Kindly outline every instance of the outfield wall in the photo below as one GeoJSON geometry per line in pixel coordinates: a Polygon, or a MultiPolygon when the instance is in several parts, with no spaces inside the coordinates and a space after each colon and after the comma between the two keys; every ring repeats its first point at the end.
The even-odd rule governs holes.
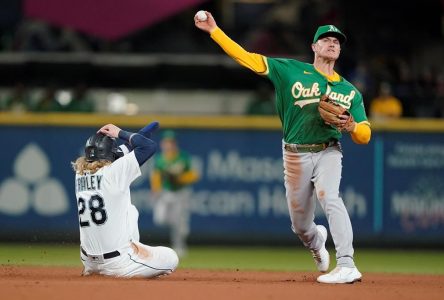
{"type": "MultiPolygon", "coordinates": [[[[194,117],[134,116],[35,114],[18,115],[0,114],[1,147],[0,190],[0,238],[22,240],[78,240],[78,219],[73,176],[70,164],[81,152],[86,138],[102,124],[111,122],[134,131],[152,120],[160,121],[162,128],[177,129],[180,145],[192,155],[194,163],[202,178],[193,188],[192,204],[191,241],[200,243],[219,242],[284,242],[294,242],[287,211],[283,183],[279,121],[275,118],[202,116],[194,117]]],[[[343,139],[343,174],[341,193],[351,216],[357,242],[379,244],[386,242],[416,244],[443,244],[444,212],[444,121],[428,120],[403,120],[392,123],[373,123],[374,130],[371,143],[366,146],[354,144],[347,134],[343,139]]],[[[165,238],[166,231],[153,225],[148,176],[153,162],[148,162],[143,168],[143,176],[132,185],[133,201],[140,211],[139,223],[143,240],[165,238]]],[[[327,223],[319,209],[316,214],[319,223],[327,223]]]]}

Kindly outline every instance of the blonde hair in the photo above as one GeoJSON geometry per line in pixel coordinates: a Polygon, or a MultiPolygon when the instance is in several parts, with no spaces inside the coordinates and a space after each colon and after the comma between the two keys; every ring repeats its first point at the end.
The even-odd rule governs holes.
{"type": "Polygon", "coordinates": [[[87,158],[83,156],[79,157],[76,161],[71,163],[74,170],[77,174],[81,175],[85,175],[85,173],[93,174],[103,167],[108,165],[112,163],[111,161],[107,160],[101,160],[89,162],[85,159],[87,158]]]}

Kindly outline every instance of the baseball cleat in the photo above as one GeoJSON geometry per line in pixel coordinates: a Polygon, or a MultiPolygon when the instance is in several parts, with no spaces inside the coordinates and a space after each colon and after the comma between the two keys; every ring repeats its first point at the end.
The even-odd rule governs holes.
{"type": "Polygon", "coordinates": [[[340,267],[338,266],[329,273],[324,275],[319,276],[317,279],[318,282],[323,283],[337,284],[342,283],[352,283],[356,282],[361,281],[362,275],[358,270],[356,267],[340,267]]]}
{"type": "Polygon", "coordinates": [[[325,272],[327,271],[329,267],[330,259],[329,254],[325,246],[325,245],[327,238],[327,231],[325,227],[321,225],[316,225],[317,229],[323,241],[322,247],[318,250],[315,250],[311,249],[310,252],[311,252],[318,270],[321,272],[325,272]]]}

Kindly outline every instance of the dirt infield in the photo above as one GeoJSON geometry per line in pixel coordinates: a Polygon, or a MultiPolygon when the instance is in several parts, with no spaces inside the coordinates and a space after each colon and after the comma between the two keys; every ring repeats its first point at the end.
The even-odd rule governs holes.
{"type": "Polygon", "coordinates": [[[19,267],[2,265],[0,269],[0,290],[1,298],[10,300],[19,299],[47,300],[54,299],[96,299],[118,300],[127,299],[190,299],[194,300],[205,299],[215,300],[224,299],[234,300],[263,299],[351,299],[356,300],[375,299],[379,300],[392,299],[443,299],[444,291],[444,276],[422,275],[365,274],[362,282],[349,285],[325,285],[314,282],[317,274],[313,273],[273,272],[185,270],[179,270],[170,276],[153,280],[133,279],[127,280],[98,277],[80,277],[80,268],[44,267],[19,267]]]}

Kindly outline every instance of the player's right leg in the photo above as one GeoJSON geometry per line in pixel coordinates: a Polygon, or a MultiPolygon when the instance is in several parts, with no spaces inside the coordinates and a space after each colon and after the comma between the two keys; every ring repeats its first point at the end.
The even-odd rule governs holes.
{"type": "Polygon", "coordinates": [[[123,249],[119,249],[120,255],[110,259],[102,259],[99,261],[91,261],[87,262],[84,273],[94,270],[90,268],[95,268],[95,272],[90,272],[84,275],[97,274],[114,277],[131,278],[135,277],[140,278],[151,278],[171,274],[177,268],[179,260],[177,255],[174,250],[166,247],[151,247],[138,242],[133,242],[123,249]],[[86,268],[89,264],[89,269],[86,268]]]}
{"type": "Polygon", "coordinates": [[[153,247],[137,242],[132,243],[130,251],[127,254],[131,264],[127,266],[124,277],[138,277],[151,278],[170,274],[175,271],[179,263],[179,258],[175,251],[171,248],[159,246],[160,247],[153,247]]]}
{"type": "Polygon", "coordinates": [[[325,243],[327,238],[326,231],[314,223],[315,202],[313,196],[313,189],[312,176],[313,168],[312,153],[293,153],[284,149],[283,153],[286,195],[287,203],[292,224],[292,229],[298,236],[306,247],[310,249],[316,264],[319,271],[324,272],[328,270],[329,264],[329,255],[325,247],[325,243]]]}

